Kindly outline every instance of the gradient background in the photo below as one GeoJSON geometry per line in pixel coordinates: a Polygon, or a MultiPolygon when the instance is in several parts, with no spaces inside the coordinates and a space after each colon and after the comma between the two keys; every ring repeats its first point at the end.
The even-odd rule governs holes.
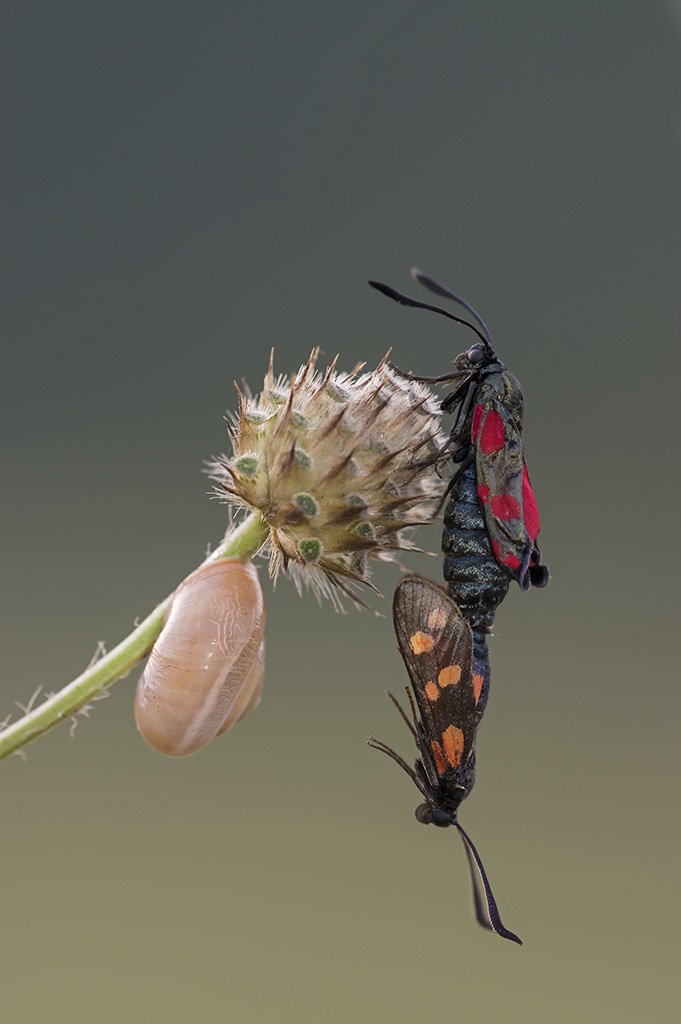
{"type": "MultiPolygon", "coordinates": [[[[7,1019],[65,1021],[411,1022],[429,1019],[520,1022],[675,1020],[678,1009],[678,566],[675,536],[681,490],[677,450],[681,120],[681,11],[668,3],[435,2],[431,3],[82,3],[6,4],[2,37],[6,295],[3,301],[2,420],[2,717],[40,685],[56,689],[83,668],[99,638],[112,645],[195,565],[225,527],[224,509],[208,501],[200,462],[226,445],[221,417],[242,374],[257,386],[274,343],[280,369],[295,369],[315,343],[348,367],[361,357],[374,363],[391,344],[399,364],[437,374],[469,340],[438,318],[398,309],[365,287],[371,275],[413,292],[405,270],[416,262],[473,300],[495,331],[498,350],[525,385],[527,455],[543,518],[542,545],[554,578],[550,590],[522,596],[515,586],[501,610],[492,649],[492,698],[479,739],[479,781],[461,816],[487,863],[504,918],[526,941],[522,949],[482,932],[470,919],[464,854],[456,835],[418,826],[412,815],[419,796],[394,765],[363,745],[372,732],[408,752],[409,740],[382,692],[405,682],[389,619],[351,612],[343,618],[296,596],[286,580],[268,597],[268,662],[264,703],[236,730],[194,758],[175,763],[149,751],[135,732],[131,708],[136,675],[117,685],[71,741],[64,727],[2,765],[0,1004],[7,1019]]],[[[414,556],[412,566],[439,577],[439,562],[414,556]]],[[[397,577],[386,571],[378,579],[388,594],[397,577]]],[[[438,547],[438,529],[420,539],[438,547]]]]}

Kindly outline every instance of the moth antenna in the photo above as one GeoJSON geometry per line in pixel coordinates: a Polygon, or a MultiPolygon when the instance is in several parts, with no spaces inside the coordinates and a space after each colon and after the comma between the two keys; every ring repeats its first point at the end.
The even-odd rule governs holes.
{"type": "Polygon", "coordinates": [[[452,290],[447,287],[442,285],[429,276],[423,273],[419,268],[414,266],[410,269],[410,273],[413,279],[435,294],[448,298],[458,303],[469,312],[481,327],[486,336],[489,347],[493,348],[491,334],[485,322],[472,305],[452,290]]]}
{"type": "Polygon", "coordinates": [[[454,822],[464,844],[468,857],[474,906],[477,920],[484,927],[489,928],[502,937],[522,945],[522,940],[514,933],[505,927],[500,917],[499,910],[480,856],[472,840],[458,822],[454,822]],[[482,894],[479,889],[474,868],[477,871],[482,888],[482,894]]]}
{"type": "Polygon", "coordinates": [[[412,308],[424,309],[435,312],[469,328],[480,338],[486,348],[491,348],[489,341],[475,325],[466,320],[456,316],[436,306],[414,300],[406,296],[387,285],[369,279],[368,284],[373,288],[400,304],[412,308]]]}
{"type": "Polygon", "coordinates": [[[471,888],[472,905],[475,918],[478,924],[483,928],[489,930],[493,930],[487,913],[486,901],[480,887],[478,874],[476,865],[469,847],[464,841],[464,847],[468,863],[471,888]]]}

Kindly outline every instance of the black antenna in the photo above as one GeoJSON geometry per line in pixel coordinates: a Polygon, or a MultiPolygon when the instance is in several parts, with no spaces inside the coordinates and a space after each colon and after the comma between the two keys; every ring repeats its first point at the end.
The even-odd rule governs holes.
{"type": "Polygon", "coordinates": [[[487,342],[490,348],[493,348],[491,334],[485,322],[472,305],[452,290],[447,287],[440,284],[432,278],[425,274],[417,267],[411,267],[410,272],[413,279],[421,284],[427,289],[435,294],[451,299],[459,304],[469,312],[481,327],[485,334],[487,342]]]}
{"type": "Polygon", "coordinates": [[[463,841],[468,857],[476,916],[480,924],[484,927],[490,927],[494,932],[502,937],[522,945],[522,940],[514,933],[506,928],[502,922],[494,896],[482,862],[477,850],[469,836],[458,822],[454,823],[463,841]],[[481,916],[482,906],[482,895],[484,896],[486,914],[489,923],[481,916]],[[482,887],[483,893],[479,892],[473,864],[477,870],[482,887]]]}
{"type": "Polygon", "coordinates": [[[464,847],[468,863],[472,902],[475,919],[480,926],[487,930],[493,930],[488,915],[486,901],[478,880],[477,866],[469,848],[464,842],[464,847]]]}
{"type": "Polygon", "coordinates": [[[370,280],[369,285],[378,291],[400,304],[408,307],[429,310],[444,316],[454,321],[467,327],[476,333],[486,348],[491,348],[491,344],[475,325],[444,310],[436,306],[414,300],[406,296],[387,285],[376,281],[370,280]]]}

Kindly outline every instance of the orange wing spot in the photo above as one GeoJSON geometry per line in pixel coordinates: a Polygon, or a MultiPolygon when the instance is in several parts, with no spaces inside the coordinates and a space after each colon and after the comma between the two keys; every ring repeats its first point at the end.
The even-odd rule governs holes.
{"type": "Polygon", "coordinates": [[[484,681],[484,675],[477,673],[473,673],[473,684],[475,700],[476,706],[480,696],[484,681]]]}
{"type": "Polygon", "coordinates": [[[428,627],[433,630],[438,631],[444,628],[447,622],[448,617],[446,611],[442,608],[436,608],[429,613],[428,620],[428,627]]]}
{"type": "Polygon", "coordinates": [[[435,763],[436,769],[439,775],[443,775],[447,769],[447,765],[443,753],[441,745],[436,741],[431,741],[431,748],[435,763]]]}
{"type": "Polygon", "coordinates": [[[435,643],[434,637],[429,634],[419,631],[410,636],[409,643],[414,654],[418,655],[431,651],[435,643]]]}
{"type": "Polygon", "coordinates": [[[438,676],[438,682],[441,687],[458,684],[460,681],[462,673],[462,669],[460,665],[449,665],[442,669],[438,676]]]}
{"type": "Polygon", "coordinates": [[[462,757],[464,746],[464,736],[462,730],[452,724],[442,733],[442,739],[444,748],[444,752],[448,761],[452,768],[456,768],[460,763],[462,757]]]}
{"type": "Polygon", "coordinates": [[[438,699],[440,692],[438,687],[433,681],[429,681],[424,685],[424,690],[427,697],[430,702],[434,702],[438,699]]]}

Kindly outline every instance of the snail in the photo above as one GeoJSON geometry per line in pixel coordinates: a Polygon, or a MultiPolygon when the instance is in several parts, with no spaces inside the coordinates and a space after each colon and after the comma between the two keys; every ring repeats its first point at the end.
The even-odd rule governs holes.
{"type": "Polygon", "coordinates": [[[231,728],[260,702],[264,673],[264,599],[256,571],[249,561],[225,559],[203,565],[186,578],[176,591],[166,623],[150,654],[146,667],[138,683],[135,700],[135,718],[138,729],[149,746],[165,755],[180,756],[194,753],[231,728]]]}

